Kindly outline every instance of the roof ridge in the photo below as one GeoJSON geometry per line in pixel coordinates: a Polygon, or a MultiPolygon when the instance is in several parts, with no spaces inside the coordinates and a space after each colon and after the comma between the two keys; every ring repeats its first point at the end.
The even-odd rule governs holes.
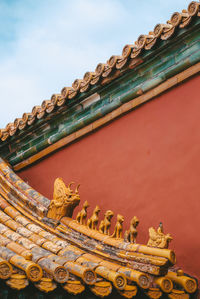
{"type": "Polygon", "coordinates": [[[21,118],[16,118],[13,123],[8,123],[4,129],[0,129],[0,140],[4,141],[8,139],[8,137],[15,135],[18,130],[23,130],[27,125],[29,126],[33,124],[36,119],[42,119],[46,113],[49,114],[57,107],[63,106],[66,102],[66,101],[74,98],[79,94],[88,91],[90,87],[100,83],[104,79],[112,75],[114,71],[118,71],[127,66],[130,61],[132,62],[132,68],[138,65],[138,57],[144,50],[148,51],[160,40],[166,40],[173,36],[177,29],[185,28],[191,21],[194,16],[200,16],[200,2],[192,1],[188,6],[187,10],[183,9],[181,13],[177,12],[173,13],[170,19],[164,24],[158,24],[155,26],[153,31],[151,31],[146,35],[140,35],[135,43],[130,45],[125,45],[120,56],[111,56],[107,62],[98,64],[94,72],[86,72],[83,77],[83,79],[76,79],[70,87],[65,87],[62,89],[60,94],[53,94],[50,100],[44,100],[40,106],[34,106],[31,113],[24,113],[21,118]]]}
{"type": "MultiPolygon", "coordinates": [[[[93,216],[89,219],[86,210],[77,212],[76,220],[64,210],[60,210],[61,206],[65,208],[65,203],[75,195],[80,199],[77,187],[75,192],[68,187],[61,185],[62,179],[56,179],[58,185],[54,187],[55,196],[50,206],[51,216],[43,210],[35,214],[32,204],[36,199],[33,189],[29,189],[22,179],[16,175],[6,162],[0,157],[0,280],[4,280],[9,287],[18,290],[22,290],[31,282],[33,286],[44,292],[51,292],[57,287],[61,287],[68,292],[76,295],[83,292],[86,286],[96,295],[101,298],[109,295],[114,289],[125,298],[131,298],[136,295],[137,291],[147,294],[150,298],[160,298],[163,294],[168,293],[174,298],[173,294],[181,294],[180,298],[192,298],[198,286],[195,278],[186,274],[179,268],[175,268],[176,260],[175,252],[167,247],[171,238],[170,234],[164,234],[162,224],[155,230],[152,226],[149,230],[149,240],[146,246],[137,242],[137,227],[140,222],[135,215],[130,222],[130,229],[126,231],[123,239],[122,232],[124,217],[118,214],[113,235],[108,235],[113,211],[107,210],[101,223],[95,211],[100,211],[98,205],[93,212],[93,216]],[[18,186],[21,194],[16,193],[16,186],[18,186]],[[26,202],[23,193],[28,196],[26,202]],[[82,220],[77,216],[82,214],[82,220]],[[61,193],[61,189],[66,192],[61,193]],[[92,222],[91,226],[88,221],[92,222]]],[[[40,197],[36,200],[40,205],[45,204],[44,199],[40,197]]],[[[86,202],[82,207],[86,208],[86,202]]]]}

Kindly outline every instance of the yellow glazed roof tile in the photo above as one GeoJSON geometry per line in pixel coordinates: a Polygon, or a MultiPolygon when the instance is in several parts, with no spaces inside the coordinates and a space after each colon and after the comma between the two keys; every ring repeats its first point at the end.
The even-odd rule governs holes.
{"type": "MultiPolygon", "coordinates": [[[[113,288],[123,297],[128,298],[135,296],[138,290],[150,297],[167,294],[173,298],[177,292],[188,296],[193,295],[197,287],[197,283],[195,279],[185,275],[182,271],[174,271],[172,267],[175,262],[175,253],[167,248],[158,248],[125,241],[120,237],[113,237],[97,231],[97,227],[90,229],[90,225],[95,225],[96,218],[92,216],[87,220],[84,213],[85,202],[81,211],[77,215],[77,221],[69,217],[64,217],[59,220],[52,222],[53,219],[48,218],[44,209],[43,219],[35,212],[35,217],[28,202],[33,200],[30,195],[24,203],[24,195],[16,199],[12,194],[16,187],[21,179],[15,176],[11,168],[0,158],[0,173],[5,179],[0,181],[0,279],[5,280],[9,287],[19,290],[24,288],[31,282],[42,292],[51,292],[59,285],[67,292],[76,295],[84,291],[86,284],[95,295],[102,297],[111,293],[113,288]],[[1,187],[3,182],[5,190],[7,180],[9,180],[9,189],[6,194],[1,187]],[[70,223],[77,223],[72,227],[70,223]],[[20,207],[19,202],[23,202],[20,207]]],[[[70,196],[71,200],[79,198],[78,187],[74,194],[71,189],[65,186],[66,196],[70,196]]],[[[54,204],[56,204],[56,192],[54,192],[54,204]]],[[[93,216],[95,216],[99,207],[94,210],[93,216]]],[[[165,237],[164,233],[160,231],[160,237],[165,237]]],[[[51,208],[52,218],[55,211],[51,208]]],[[[48,210],[51,205],[49,200],[49,205],[48,210]]],[[[105,215],[110,215],[111,211],[105,215]]]]}

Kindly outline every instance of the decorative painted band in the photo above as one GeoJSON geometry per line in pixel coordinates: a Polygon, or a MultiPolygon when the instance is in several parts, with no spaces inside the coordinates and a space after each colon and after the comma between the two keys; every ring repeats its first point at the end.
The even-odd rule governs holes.
{"type": "Polygon", "coordinates": [[[95,130],[127,112],[132,110],[138,106],[150,100],[187,79],[196,74],[200,72],[200,63],[195,64],[195,65],[172,77],[161,84],[132,100],[122,105],[116,109],[108,113],[104,116],[75,132],[65,137],[50,145],[44,149],[21,162],[17,164],[13,167],[16,172],[26,167],[60,148],[67,145],[85,135],[95,130]]]}

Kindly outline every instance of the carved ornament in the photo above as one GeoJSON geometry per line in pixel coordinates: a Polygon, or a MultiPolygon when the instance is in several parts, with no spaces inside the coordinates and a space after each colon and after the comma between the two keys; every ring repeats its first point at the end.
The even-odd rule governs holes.
{"type": "Polygon", "coordinates": [[[62,178],[57,178],[54,183],[54,186],[53,199],[50,204],[47,215],[48,218],[51,218],[59,221],[62,217],[66,216],[68,217],[72,217],[73,212],[75,208],[79,203],[80,201],[80,197],[78,191],[79,184],[77,187],[74,193],[71,187],[72,183],[70,183],[67,188],[62,178]]]}
{"type": "Polygon", "coordinates": [[[9,280],[6,281],[6,284],[13,289],[19,290],[23,289],[27,286],[28,286],[29,283],[26,277],[26,275],[18,274],[12,274],[9,280]]]}
{"type": "Polygon", "coordinates": [[[161,222],[159,226],[157,230],[157,232],[153,227],[149,228],[149,240],[147,246],[155,247],[160,248],[168,248],[169,244],[169,243],[172,239],[171,235],[170,234],[166,234],[166,236],[163,232],[163,226],[161,222]]]}

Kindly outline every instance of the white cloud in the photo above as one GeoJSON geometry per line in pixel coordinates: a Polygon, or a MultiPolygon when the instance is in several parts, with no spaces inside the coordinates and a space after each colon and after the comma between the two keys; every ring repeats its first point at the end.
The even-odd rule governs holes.
{"type": "Polygon", "coordinates": [[[163,22],[170,18],[169,7],[173,7],[172,12],[179,9],[186,8],[189,2],[180,0],[166,2],[161,1],[115,0],[72,0],[24,1],[13,1],[12,4],[0,4],[1,8],[7,16],[6,23],[9,30],[8,42],[2,38],[2,29],[0,33],[0,42],[5,43],[5,47],[2,51],[4,44],[0,44],[2,54],[0,60],[0,100],[1,108],[0,127],[4,127],[9,122],[20,116],[25,112],[31,111],[32,107],[39,104],[45,99],[50,98],[53,93],[59,92],[63,86],[69,86],[77,78],[82,78],[86,71],[93,71],[99,62],[105,62],[112,54],[120,54],[123,47],[126,43],[133,43],[141,33],[147,33],[159,22],[163,22]]]}

